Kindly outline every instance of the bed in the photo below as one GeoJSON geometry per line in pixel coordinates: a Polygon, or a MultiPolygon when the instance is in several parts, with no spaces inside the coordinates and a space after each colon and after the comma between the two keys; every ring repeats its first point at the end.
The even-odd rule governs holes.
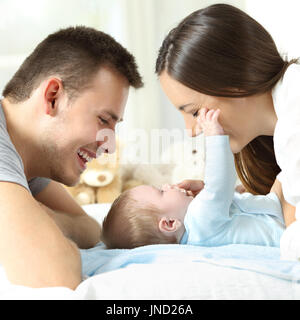
{"type": "MultiPolygon", "coordinates": [[[[81,250],[83,273],[83,280],[75,291],[63,287],[45,288],[39,289],[13,285],[8,282],[4,271],[0,266],[0,299],[41,299],[86,300],[90,299],[105,300],[139,300],[144,299],[151,300],[204,299],[208,300],[223,299],[275,299],[280,300],[300,298],[300,263],[280,260],[279,248],[275,248],[246,245],[230,245],[212,248],[181,245],[155,245],[142,247],[130,250],[106,250],[103,244],[99,243],[96,247],[86,250],[81,250]]],[[[87,213],[101,223],[111,204],[95,204],[83,207],[87,213]]]]}

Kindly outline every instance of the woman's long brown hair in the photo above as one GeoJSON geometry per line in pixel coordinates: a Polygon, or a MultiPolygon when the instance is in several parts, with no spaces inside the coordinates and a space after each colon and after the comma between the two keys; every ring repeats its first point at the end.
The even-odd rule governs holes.
{"type": "MultiPolygon", "coordinates": [[[[192,89],[211,96],[234,97],[245,97],[270,91],[283,76],[289,65],[297,62],[296,58],[287,62],[281,57],[271,36],[260,24],[244,12],[230,5],[222,4],[217,4],[194,12],[188,16],[175,28],[171,30],[163,42],[156,63],[156,72],[159,76],[164,70],[173,78],[192,89]]],[[[252,141],[238,153],[235,156],[235,164],[239,178],[248,191],[254,194],[267,194],[280,170],[275,158],[273,142],[273,136],[259,136],[252,141]]]]}

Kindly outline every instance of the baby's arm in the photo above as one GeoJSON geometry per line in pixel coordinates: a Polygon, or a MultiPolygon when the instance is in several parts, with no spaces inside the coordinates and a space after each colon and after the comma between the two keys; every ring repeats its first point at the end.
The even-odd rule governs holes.
{"type": "Polygon", "coordinates": [[[197,121],[205,136],[206,157],[205,164],[205,184],[204,189],[209,190],[215,193],[217,198],[221,197],[223,199],[225,195],[231,199],[227,199],[231,202],[233,195],[236,176],[233,155],[230,148],[229,137],[225,135],[222,127],[218,120],[220,113],[219,109],[215,110],[213,109],[209,110],[206,108],[201,108],[197,121]]]}
{"type": "Polygon", "coordinates": [[[230,220],[229,213],[229,209],[231,205],[234,192],[236,177],[233,155],[230,148],[229,137],[225,135],[222,127],[218,121],[220,111],[213,110],[209,111],[202,109],[198,119],[200,126],[204,133],[205,137],[206,154],[204,188],[194,199],[191,203],[187,212],[185,225],[198,230],[197,234],[205,238],[217,232],[223,224],[230,220]]]}

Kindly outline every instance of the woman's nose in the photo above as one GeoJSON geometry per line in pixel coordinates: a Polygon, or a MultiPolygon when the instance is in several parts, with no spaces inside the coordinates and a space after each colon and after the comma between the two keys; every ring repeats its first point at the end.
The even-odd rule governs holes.
{"type": "Polygon", "coordinates": [[[187,130],[187,134],[191,137],[194,137],[199,135],[202,131],[197,122],[196,118],[192,118],[194,119],[185,119],[185,125],[187,130]]]}

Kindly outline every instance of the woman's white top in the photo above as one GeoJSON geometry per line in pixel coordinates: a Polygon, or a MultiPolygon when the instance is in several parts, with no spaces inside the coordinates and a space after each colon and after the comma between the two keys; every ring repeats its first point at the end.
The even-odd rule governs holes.
{"type": "Polygon", "coordinates": [[[300,220],[300,65],[292,64],[288,68],[283,77],[274,88],[272,94],[275,111],[278,119],[274,133],[274,147],[276,159],[281,171],[277,178],[281,182],[282,186],[283,194],[287,202],[296,207],[296,219],[300,220]]]}

